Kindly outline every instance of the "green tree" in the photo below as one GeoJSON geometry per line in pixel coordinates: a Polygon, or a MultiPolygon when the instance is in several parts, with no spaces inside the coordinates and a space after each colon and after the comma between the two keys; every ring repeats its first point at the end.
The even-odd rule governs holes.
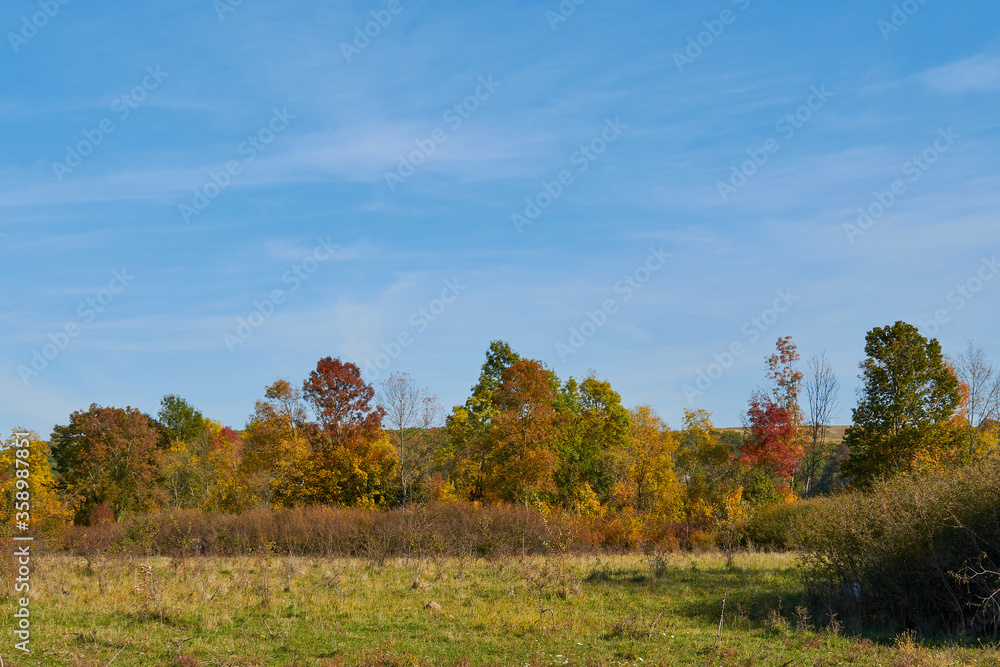
{"type": "Polygon", "coordinates": [[[898,320],[894,325],[876,328],[867,334],[865,352],[867,357],[861,364],[863,385],[858,405],[853,411],[852,425],[847,431],[844,442],[851,450],[850,459],[843,464],[842,470],[855,484],[866,485],[879,477],[912,472],[925,464],[941,460],[949,454],[952,418],[961,401],[959,382],[953,370],[945,363],[938,340],[924,338],[914,326],[898,320]]]}
{"type": "Polygon", "coordinates": [[[557,409],[564,418],[565,428],[559,447],[559,462],[556,477],[560,500],[565,506],[580,508],[594,497],[605,503],[609,499],[615,482],[615,457],[626,445],[629,432],[629,412],[621,403],[621,396],[613,390],[609,382],[599,380],[592,376],[579,383],[571,377],[563,386],[557,400],[557,409]]]}
{"type": "Polygon", "coordinates": [[[190,443],[201,436],[205,435],[206,422],[202,414],[184,399],[177,395],[165,395],[160,402],[161,407],[157,415],[159,423],[166,429],[169,434],[171,441],[178,441],[190,443]]]}

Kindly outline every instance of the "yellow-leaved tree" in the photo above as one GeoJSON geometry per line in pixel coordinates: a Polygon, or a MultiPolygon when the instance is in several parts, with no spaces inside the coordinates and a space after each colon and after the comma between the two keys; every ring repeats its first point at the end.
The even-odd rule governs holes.
{"type": "Polygon", "coordinates": [[[199,433],[184,440],[176,439],[172,441],[168,450],[163,453],[160,466],[160,473],[171,504],[179,508],[191,508],[203,506],[207,500],[213,481],[214,470],[209,458],[212,444],[225,427],[215,420],[201,419],[199,433]]]}
{"type": "Polygon", "coordinates": [[[684,488],[684,517],[689,531],[703,531],[713,526],[726,514],[727,500],[731,505],[736,497],[742,503],[742,490],[737,494],[739,483],[734,473],[732,462],[732,452],[723,440],[721,432],[713,426],[710,413],[701,409],[694,411],[684,410],[684,428],[681,432],[677,458],[678,473],[684,488]]]}
{"type": "Polygon", "coordinates": [[[614,494],[620,505],[629,506],[640,512],[653,512],[673,521],[681,519],[683,493],[674,469],[674,457],[678,447],[678,439],[650,405],[642,405],[629,411],[630,424],[626,441],[618,453],[616,463],[618,479],[614,494]]]}
{"type": "Polygon", "coordinates": [[[48,443],[40,439],[37,433],[16,428],[5,441],[0,456],[0,517],[3,532],[16,529],[16,522],[26,518],[30,529],[71,520],[73,515],[72,507],[61,498],[56,489],[55,481],[49,459],[48,443]],[[19,447],[19,443],[27,442],[27,446],[19,447]],[[18,498],[17,493],[29,494],[18,498]],[[21,503],[28,502],[27,510],[21,503]],[[18,451],[27,451],[26,456],[18,451]]]}

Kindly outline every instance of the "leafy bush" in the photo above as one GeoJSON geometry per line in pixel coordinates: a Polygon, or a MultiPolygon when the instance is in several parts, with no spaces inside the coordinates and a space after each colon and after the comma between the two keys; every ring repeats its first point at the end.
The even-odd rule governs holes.
{"type": "Polygon", "coordinates": [[[1000,461],[926,477],[896,479],[875,484],[869,492],[842,495],[817,504],[808,538],[810,572],[806,580],[815,600],[856,625],[871,622],[892,630],[913,629],[924,633],[943,632],[955,634],[997,635],[1000,630],[1000,574],[1000,461]]]}
{"type": "Polygon", "coordinates": [[[778,503],[759,510],[746,524],[743,529],[743,536],[749,545],[761,548],[780,551],[801,549],[808,543],[810,531],[815,524],[818,509],[827,499],[812,499],[790,503],[778,503]]]}

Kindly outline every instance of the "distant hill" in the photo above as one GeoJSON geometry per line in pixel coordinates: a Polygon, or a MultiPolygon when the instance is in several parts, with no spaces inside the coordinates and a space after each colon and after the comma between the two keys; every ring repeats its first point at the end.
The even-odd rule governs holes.
{"type": "MultiPolygon", "coordinates": [[[[848,425],[832,425],[827,428],[827,441],[832,443],[841,442],[843,439],[848,425]]],[[[727,427],[719,429],[723,431],[729,431],[742,432],[743,428],[741,427],[727,427]]]]}

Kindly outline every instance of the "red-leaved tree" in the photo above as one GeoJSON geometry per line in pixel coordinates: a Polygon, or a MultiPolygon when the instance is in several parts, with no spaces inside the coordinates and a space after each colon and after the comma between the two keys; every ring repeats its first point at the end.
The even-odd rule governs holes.
{"type": "Polygon", "coordinates": [[[335,447],[355,438],[368,439],[377,437],[385,413],[382,408],[372,406],[371,402],[375,396],[375,389],[362,379],[360,367],[352,363],[326,357],[319,361],[304,383],[303,394],[313,408],[325,436],[335,447]]]}
{"type": "Polygon", "coordinates": [[[792,417],[786,408],[759,390],[751,397],[745,419],[746,432],[740,454],[740,459],[752,466],[760,468],[785,481],[789,480],[797,469],[802,455],[801,446],[797,437],[796,426],[792,417]]]}

